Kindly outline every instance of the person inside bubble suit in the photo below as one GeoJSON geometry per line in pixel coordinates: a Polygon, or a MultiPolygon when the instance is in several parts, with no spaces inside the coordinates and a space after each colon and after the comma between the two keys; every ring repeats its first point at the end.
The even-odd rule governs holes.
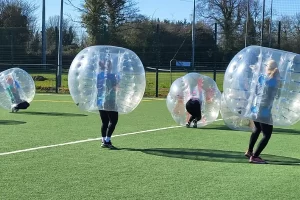
{"type": "Polygon", "coordinates": [[[12,104],[11,111],[14,112],[18,112],[20,108],[21,109],[26,109],[28,108],[30,104],[26,101],[21,99],[20,94],[20,88],[21,88],[18,82],[10,75],[9,74],[6,78],[6,86],[7,84],[6,90],[9,95],[12,104]]]}
{"type": "Polygon", "coordinates": [[[98,63],[98,67],[97,82],[97,103],[98,107],[103,107],[105,91],[104,84],[105,86],[105,57],[100,55],[104,55],[103,54],[99,55],[101,56],[98,63]]]}
{"type": "Polygon", "coordinates": [[[118,79],[117,75],[113,71],[113,62],[111,57],[108,52],[105,58],[100,58],[99,65],[100,71],[97,76],[97,88],[98,92],[97,97],[97,101],[98,107],[102,108],[104,109],[99,109],[100,117],[102,122],[101,131],[102,138],[101,147],[106,148],[112,149],[116,149],[116,147],[112,145],[111,138],[112,135],[118,122],[118,117],[119,113],[117,112],[116,97],[117,90],[118,84],[118,79]]]}
{"type": "Polygon", "coordinates": [[[193,89],[189,88],[183,92],[185,94],[183,95],[177,95],[177,103],[175,107],[173,112],[176,113],[184,113],[187,111],[186,120],[187,122],[185,127],[190,128],[192,121],[193,123],[193,128],[197,128],[197,122],[201,120],[202,119],[202,115],[201,110],[203,99],[202,89],[203,85],[203,79],[199,79],[197,85],[197,87],[193,89]],[[184,105],[184,99],[187,99],[187,101],[184,105]]]}
{"type": "Polygon", "coordinates": [[[265,73],[260,75],[258,79],[258,83],[255,89],[255,104],[251,107],[251,111],[257,119],[260,119],[260,121],[269,122],[269,124],[259,122],[254,120],[255,127],[250,137],[248,149],[244,155],[249,158],[250,163],[264,164],[267,162],[259,157],[261,153],[267,145],[271,137],[273,130],[272,120],[272,116],[271,112],[274,100],[278,94],[278,89],[280,86],[280,75],[276,61],[272,60],[268,60],[264,65],[265,69],[265,73]],[[252,151],[261,131],[263,132],[263,136],[255,152],[252,151]]]}
{"type": "Polygon", "coordinates": [[[189,120],[187,122],[186,126],[188,129],[193,121],[193,128],[197,128],[197,122],[201,120],[202,118],[201,108],[202,106],[202,100],[197,96],[193,95],[193,92],[190,98],[187,102],[186,105],[186,109],[189,114],[190,114],[189,120]]]}

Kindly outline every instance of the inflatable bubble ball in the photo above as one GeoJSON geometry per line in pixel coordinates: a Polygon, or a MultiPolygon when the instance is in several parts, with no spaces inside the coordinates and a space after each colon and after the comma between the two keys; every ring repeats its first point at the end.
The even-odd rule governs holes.
{"type": "Polygon", "coordinates": [[[124,114],[131,112],[136,108],[142,99],[145,91],[146,84],[144,67],[138,56],[131,50],[120,47],[98,45],[100,46],[91,46],[84,49],[77,54],[70,66],[68,77],[68,84],[70,92],[74,102],[83,110],[93,112],[97,112],[100,110],[115,111],[124,114]]]}
{"type": "Polygon", "coordinates": [[[220,108],[221,100],[221,94],[214,80],[207,76],[196,73],[189,73],[184,76],[177,79],[173,82],[168,93],[166,103],[168,109],[176,123],[189,126],[188,122],[193,119],[193,127],[202,127],[211,123],[215,121],[218,117],[220,108]],[[196,112],[194,113],[191,116],[191,112],[196,112]],[[188,110],[192,110],[189,113],[188,110]]]}
{"type": "Polygon", "coordinates": [[[255,128],[254,123],[252,120],[244,118],[232,112],[231,111],[226,104],[225,100],[224,93],[222,93],[221,103],[221,107],[220,112],[223,120],[226,126],[233,130],[245,131],[250,132],[255,128]]]}
{"type": "Polygon", "coordinates": [[[255,121],[268,124],[280,126],[288,126],[296,123],[300,118],[300,55],[290,52],[269,48],[257,46],[250,46],[243,49],[235,55],[227,67],[224,78],[223,87],[224,95],[226,104],[233,113],[245,118],[255,121]]]}
{"type": "Polygon", "coordinates": [[[11,68],[0,73],[0,100],[1,98],[0,105],[1,107],[8,110],[12,110],[15,106],[24,102],[30,103],[33,99],[35,95],[35,85],[34,81],[31,76],[27,72],[22,69],[18,68],[11,68]]]}

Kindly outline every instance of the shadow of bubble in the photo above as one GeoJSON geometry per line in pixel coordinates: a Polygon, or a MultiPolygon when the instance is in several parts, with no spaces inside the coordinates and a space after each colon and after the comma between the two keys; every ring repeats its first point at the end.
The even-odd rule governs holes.
{"type": "MultiPolygon", "coordinates": [[[[279,134],[296,135],[300,135],[300,131],[295,129],[290,129],[278,128],[274,127],[273,132],[273,134],[279,134]]],[[[239,131],[251,133],[251,131],[249,131],[235,130],[231,129],[225,125],[207,125],[209,126],[201,127],[201,129],[214,130],[212,129],[219,130],[224,130],[235,131],[239,131]]]]}
{"type": "Polygon", "coordinates": [[[225,130],[231,130],[231,131],[233,130],[228,127],[229,126],[223,125],[208,125],[200,128],[203,129],[210,129],[225,130]]]}
{"type": "Polygon", "coordinates": [[[16,114],[32,115],[36,115],[49,116],[57,116],[72,117],[80,117],[89,116],[84,114],[68,113],[52,112],[21,112],[23,111],[15,113],[16,114]]]}
{"type": "Polygon", "coordinates": [[[10,120],[0,120],[0,125],[17,125],[24,124],[27,122],[22,121],[10,120]]]}
{"type": "Polygon", "coordinates": [[[273,131],[274,134],[285,134],[296,135],[300,135],[300,131],[299,130],[291,129],[278,128],[274,128],[273,131]]]}
{"type": "MultiPolygon", "coordinates": [[[[236,163],[248,163],[248,159],[244,156],[244,152],[228,151],[221,150],[205,149],[192,149],[176,148],[172,149],[164,148],[156,148],[152,149],[124,149],[122,150],[136,151],[140,151],[144,153],[158,156],[162,156],[166,157],[186,159],[204,161],[213,162],[236,163]]],[[[278,165],[293,165],[300,166],[300,159],[288,157],[272,155],[266,154],[261,155],[269,164],[278,165]]]]}

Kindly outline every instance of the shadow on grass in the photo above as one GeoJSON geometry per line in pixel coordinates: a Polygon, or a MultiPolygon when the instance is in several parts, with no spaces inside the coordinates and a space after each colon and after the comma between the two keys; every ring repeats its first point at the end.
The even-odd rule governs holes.
{"type": "Polygon", "coordinates": [[[203,130],[208,129],[224,130],[231,130],[232,132],[232,129],[231,129],[225,125],[209,125],[207,126],[202,127],[199,129],[205,129],[203,130]]]}
{"type": "Polygon", "coordinates": [[[278,128],[274,128],[273,131],[274,134],[287,134],[296,135],[300,135],[300,131],[299,130],[291,129],[278,128]]]}
{"type": "MultiPolygon", "coordinates": [[[[291,129],[278,128],[274,127],[273,132],[275,134],[283,134],[296,135],[300,135],[300,131],[299,130],[291,129]]],[[[209,126],[201,127],[201,129],[219,130],[224,130],[235,131],[231,129],[225,125],[213,125],[209,126]]],[[[250,135],[251,131],[241,131],[244,132],[248,132],[250,135]]]]}
{"type": "MultiPolygon", "coordinates": [[[[194,149],[176,148],[172,149],[164,148],[155,148],[153,149],[121,149],[119,150],[140,151],[144,153],[158,156],[162,156],[176,158],[196,160],[214,162],[239,163],[248,163],[248,159],[244,156],[244,152],[228,151],[221,150],[205,149],[194,149]]],[[[300,165],[300,159],[293,158],[273,155],[263,154],[262,156],[269,164],[276,165],[300,165]]]]}
{"type": "Polygon", "coordinates": [[[12,120],[0,120],[0,125],[17,125],[24,124],[27,122],[12,120]]]}
{"type": "Polygon", "coordinates": [[[57,116],[72,117],[79,117],[88,116],[84,114],[68,113],[52,112],[21,112],[23,111],[15,113],[16,114],[32,115],[37,115],[52,116],[57,116]]]}

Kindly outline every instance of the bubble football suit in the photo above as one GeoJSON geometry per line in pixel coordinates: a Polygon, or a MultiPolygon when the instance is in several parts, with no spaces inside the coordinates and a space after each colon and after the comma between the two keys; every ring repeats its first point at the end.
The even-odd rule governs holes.
{"type": "Polygon", "coordinates": [[[146,84],[144,67],[138,56],[132,51],[124,48],[112,46],[103,46],[91,46],[84,49],[77,54],[72,63],[69,70],[68,79],[69,90],[74,101],[81,109],[91,112],[101,110],[116,111],[122,114],[128,113],[134,110],[138,105],[142,99],[145,91],[146,84]]]}
{"type": "Polygon", "coordinates": [[[245,48],[235,55],[229,64],[226,70],[224,79],[223,88],[226,105],[234,113],[242,117],[255,121],[273,125],[284,126],[289,126],[299,121],[300,117],[300,55],[290,52],[257,46],[250,46],[245,48]]]}
{"type": "Polygon", "coordinates": [[[0,106],[4,108],[5,109],[9,110],[14,106],[23,102],[26,101],[29,103],[32,101],[35,95],[35,84],[31,76],[25,71],[19,68],[11,68],[0,73],[0,97],[1,101],[0,102],[0,106]]]}
{"type": "Polygon", "coordinates": [[[220,112],[222,116],[222,118],[224,122],[229,128],[233,130],[246,131],[251,131],[254,129],[254,125],[253,121],[249,119],[243,118],[237,114],[233,113],[228,107],[226,104],[225,100],[224,93],[222,93],[221,103],[221,107],[220,112]]]}
{"type": "Polygon", "coordinates": [[[199,99],[201,103],[201,107],[202,119],[197,122],[197,127],[202,127],[215,121],[219,114],[221,99],[221,94],[214,80],[207,76],[202,75],[197,73],[189,73],[184,76],[177,79],[173,82],[170,88],[169,92],[167,96],[167,101],[166,101],[168,109],[177,124],[184,125],[188,122],[189,114],[186,110],[186,104],[190,98],[195,98],[199,99]]]}

